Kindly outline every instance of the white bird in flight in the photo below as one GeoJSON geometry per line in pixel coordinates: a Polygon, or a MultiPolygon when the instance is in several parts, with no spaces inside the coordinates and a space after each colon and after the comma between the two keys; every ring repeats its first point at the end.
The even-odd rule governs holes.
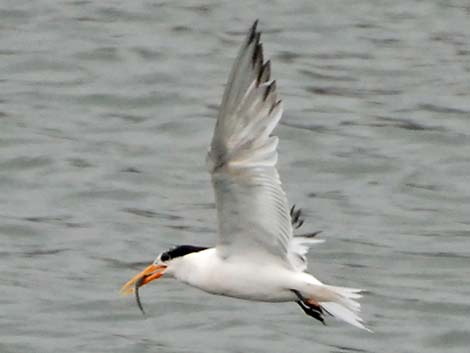
{"type": "Polygon", "coordinates": [[[301,236],[293,236],[293,228],[301,227],[300,210],[290,209],[276,168],[278,138],[271,134],[282,116],[283,108],[276,89],[276,81],[271,79],[270,60],[264,62],[262,47],[256,21],[250,29],[232,68],[223,97],[207,159],[215,193],[218,221],[218,242],[215,247],[209,248],[185,245],[174,248],[160,254],[152,264],[121,287],[124,294],[136,292],[138,305],[142,309],[138,295],[138,288],[160,277],[171,277],[209,293],[254,301],[273,302],[296,302],[306,314],[324,323],[324,315],[328,314],[367,331],[359,315],[360,305],[356,300],[360,298],[360,289],[332,286],[324,284],[307,272],[307,254],[309,246],[322,241],[313,238],[317,233],[301,236]]]}

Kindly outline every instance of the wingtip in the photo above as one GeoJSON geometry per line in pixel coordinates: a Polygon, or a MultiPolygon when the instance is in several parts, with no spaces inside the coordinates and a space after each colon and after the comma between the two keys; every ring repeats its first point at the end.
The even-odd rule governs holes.
{"type": "Polygon", "coordinates": [[[254,40],[257,42],[259,42],[259,38],[260,34],[257,30],[258,22],[258,18],[253,24],[250,29],[249,31],[247,45],[251,44],[253,41],[254,40]]]}
{"type": "Polygon", "coordinates": [[[257,79],[257,84],[258,86],[262,83],[266,82],[270,80],[271,72],[271,70],[270,65],[271,65],[270,60],[267,60],[262,66],[259,72],[257,79]]]}
{"type": "Polygon", "coordinates": [[[259,65],[260,68],[262,68],[264,59],[262,44],[259,41],[259,36],[260,34],[258,32],[257,37],[256,46],[254,51],[253,53],[252,64],[254,69],[257,66],[255,65],[259,65]]]}
{"type": "Polygon", "coordinates": [[[279,106],[282,110],[282,101],[280,98],[270,109],[269,113],[271,114],[274,110],[279,108],[279,106]]]}
{"type": "Polygon", "coordinates": [[[263,100],[266,101],[271,92],[275,92],[276,90],[276,80],[272,80],[267,87],[264,93],[263,100]]]}

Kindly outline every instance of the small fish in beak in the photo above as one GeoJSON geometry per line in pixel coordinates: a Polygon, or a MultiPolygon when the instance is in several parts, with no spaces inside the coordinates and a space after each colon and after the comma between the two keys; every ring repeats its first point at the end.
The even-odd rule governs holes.
{"type": "Polygon", "coordinates": [[[150,283],[152,281],[161,277],[164,273],[167,266],[165,265],[158,265],[152,264],[142,271],[142,272],[135,276],[129,281],[121,288],[121,293],[125,295],[132,294],[130,293],[135,292],[137,304],[142,313],[145,314],[139,295],[139,288],[146,284],[150,283]]]}

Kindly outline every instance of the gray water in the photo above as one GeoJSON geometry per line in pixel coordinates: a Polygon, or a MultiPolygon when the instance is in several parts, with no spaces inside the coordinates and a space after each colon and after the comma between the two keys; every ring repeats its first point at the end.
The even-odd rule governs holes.
{"type": "Polygon", "coordinates": [[[0,10],[0,353],[97,352],[466,352],[470,343],[469,301],[470,223],[470,1],[241,1],[1,1],[0,10]],[[310,271],[327,283],[368,289],[363,301],[363,315],[374,335],[328,318],[326,327],[306,316],[295,304],[264,304],[212,296],[169,280],[143,287],[142,299],[149,315],[142,317],[132,297],[120,297],[118,288],[160,252],[176,244],[212,245],[215,241],[216,225],[213,195],[204,160],[227,74],[246,31],[255,18],[260,18],[266,57],[270,57],[286,111],[277,132],[281,140],[279,170],[290,201],[304,209],[306,231],[322,230],[327,242],[314,248],[309,255],[310,271]]]}

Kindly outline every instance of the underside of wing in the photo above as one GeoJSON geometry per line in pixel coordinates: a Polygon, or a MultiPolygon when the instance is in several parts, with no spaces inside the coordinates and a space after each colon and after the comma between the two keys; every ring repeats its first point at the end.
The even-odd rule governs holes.
{"type": "Polygon", "coordinates": [[[241,48],[233,67],[225,90],[208,156],[208,162],[216,197],[219,226],[219,242],[218,247],[225,255],[242,254],[247,257],[250,253],[275,255],[287,262],[288,245],[292,235],[291,219],[287,201],[276,168],[278,138],[270,135],[282,116],[282,104],[278,97],[275,81],[271,80],[270,61],[264,62],[260,34],[256,29],[256,21],[241,48]]]}

